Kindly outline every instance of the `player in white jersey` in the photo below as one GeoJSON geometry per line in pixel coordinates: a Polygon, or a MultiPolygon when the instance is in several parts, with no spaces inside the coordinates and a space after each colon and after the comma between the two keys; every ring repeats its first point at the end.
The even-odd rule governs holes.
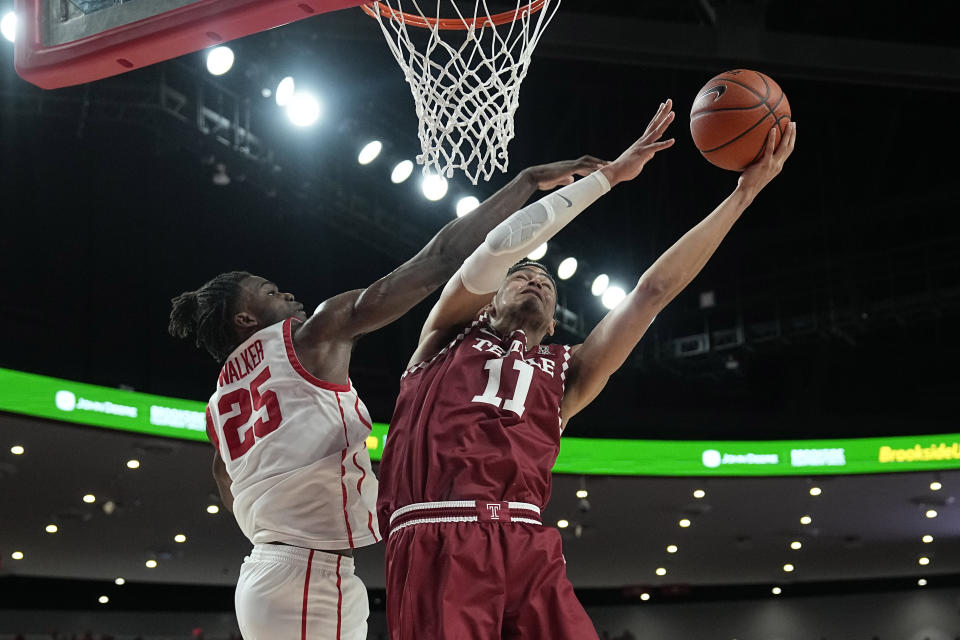
{"type": "Polygon", "coordinates": [[[575,175],[587,176],[605,163],[588,155],[580,159],[529,168],[471,213],[446,225],[418,254],[369,287],[339,294],[323,302],[309,318],[295,298],[264,278],[240,271],[222,273],[197,289],[173,298],[168,331],[177,338],[191,336],[222,366],[216,390],[207,407],[208,434],[215,448],[213,471],[223,502],[255,547],[241,568],[235,601],[238,621],[245,640],[330,639],[359,640],[366,637],[368,607],[365,587],[353,571],[352,549],[380,541],[375,507],[377,483],[365,445],[371,419],[348,375],[351,355],[356,339],[399,318],[450,278],[491,229],[520,208],[535,190],[573,183],[575,175]]]}

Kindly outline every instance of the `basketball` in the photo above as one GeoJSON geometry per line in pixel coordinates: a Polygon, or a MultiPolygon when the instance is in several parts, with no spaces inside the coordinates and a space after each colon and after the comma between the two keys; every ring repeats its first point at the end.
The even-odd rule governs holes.
{"type": "Polygon", "coordinates": [[[723,169],[741,171],[761,157],[767,137],[772,126],[777,125],[779,129],[778,144],[791,118],[789,102],[779,85],[765,74],[753,70],[737,69],[719,74],[706,83],[697,94],[691,109],[690,128],[694,143],[703,156],[711,163],[723,169]]]}

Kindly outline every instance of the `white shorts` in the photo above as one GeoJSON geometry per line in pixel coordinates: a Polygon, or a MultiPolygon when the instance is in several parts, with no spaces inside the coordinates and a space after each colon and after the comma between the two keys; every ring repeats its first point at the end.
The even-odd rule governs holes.
{"type": "Polygon", "coordinates": [[[354,573],[354,562],[352,558],[325,552],[283,545],[256,545],[242,565],[235,596],[236,613],[241,633],[245,640],[365,640],[367,636],[368,600],[365,586],[354,573]]]}

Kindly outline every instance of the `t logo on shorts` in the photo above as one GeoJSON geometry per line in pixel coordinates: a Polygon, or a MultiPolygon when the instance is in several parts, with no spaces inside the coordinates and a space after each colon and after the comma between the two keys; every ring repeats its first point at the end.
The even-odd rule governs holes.
{"type": "Polygon", "coordinates": [[[508,503],[504,502],[477,502],[478,522],[511,522],[508,503]]]}

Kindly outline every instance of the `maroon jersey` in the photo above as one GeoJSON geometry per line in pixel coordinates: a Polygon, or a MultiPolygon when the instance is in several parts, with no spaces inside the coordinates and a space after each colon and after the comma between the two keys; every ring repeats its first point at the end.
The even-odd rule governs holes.
{"type": "Polygon", "coordinates": [[[551,488],[551,471],[560,450],[561,422],[560,410],[571,347],[562,345],[537,345],[528,351],[523,330],[504,337],[493,331],[485,315],[468,327],[436,356],[408,370],[403,377],[381,464],[378,509],[381,526],[386,532],[392,511],[413,503],[460,500],[509,501],[532,503],[542,508],[548,501],[551,488]]]}

